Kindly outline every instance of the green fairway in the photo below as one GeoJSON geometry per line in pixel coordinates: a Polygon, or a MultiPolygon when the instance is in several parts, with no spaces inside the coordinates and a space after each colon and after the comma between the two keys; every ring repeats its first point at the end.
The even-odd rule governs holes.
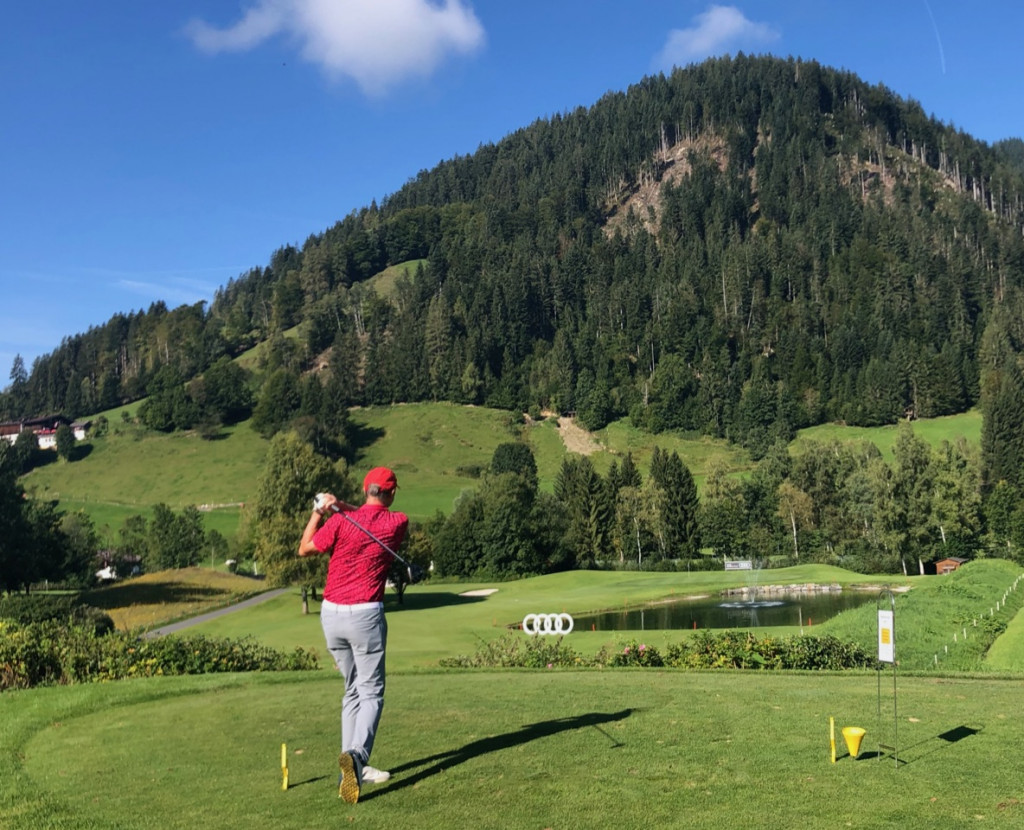
{"type": "Polygon", "coordinates": [[[682,673],[650,670],[605,672],[538,671],[393,674],[373,763],[394,773],[390,783],[365,787],[360,803],[349,807],[336,797],[337,720],[341,683],[323,674],[170,678],[9,694],[0,698],[3,745],[2,813],[5,828],[302,828],[354,824],[369,828],[419,827],[700,828],[745,827],[960,827],[983,821],[987,826],[1019,827],[1024,819],[1017,766],[1006,753],[1024,740],[1024,724],[1018,717],[1020,683],[1000,680],[901,678],[898,747],[902,765],[874,757],[879,743],[892,743],[891,689],[886,690],[887,717],[878,718],[875,674],[773,675],[750,673],[682,673]],[[828,717],[840,726],[857,725],[868,729],[859,760],[848,757],[841,741],[836,765],[830,762],[828,717]],[[281,791],[280,744],[286,743],[291,787],[281,791]]]}
{"type": "MultiPolygon", "coordinates": [[[[335,795],[341,682],[325,657],[315,601],[304,616],[298,590],[195,627],[197,633],[233,637],[253,635],[268,646],[313,648],[324,664],[317,672],[157,678],[11,692],[0,695],[0,826],[14,830],[34,828],[303,828],[353,823],[361,827],[551,827],[566,828],[879,827],[950,828],[979,823],[1010,828],[1024,823],[1014,750],[1024,739],[1024,723],[1017,716],[1023,674],[1019,647],[988,673],[900,672],[894,694],[891,673],[637,669],[443,670],[437,662],[501,636],[527,613],[587,610],[718,591],[748,578],[735,572],[673,573],[576,572],[506,583],[411,586],[401,607],[389,591],[388,701],[372,763],[394,773],[389,783],[366,787],[359,804],[348,807],[335,795]],[[868,730],[858,759],[848,757],[838,730],[851,724],[868,730]],[[281,743],[286,744],[291,787],[281,791],[281,743]],[[837,722],[838,760],[830,763],[829,717],[837,722]],[[900,764],[888,752],[878,758],[879,744],[896,745],[900,764]]],[[[932,597],[1002,594],[1021,571],[1008,562],[975,562],[951,576],[885,580],[932,597]]],[[[839,583],[879,591],[875,578],[809,564],[760,574],[762,584],[839,583]]],[[[573,632],[564,642],[586,656],[633,636],[656,648],[693,632],[573,632]]],[[[935,624],[907,625],[898,611],[897,629],[924,638],[935,624]]],[[[942,609],[928,597],[907,609],[923,608],[938,620],[942,609]]],[[[841,620],[868,607],[820,626],[822,632],[858,627],[841,620]]],[[[1005,636],[1020,643],[1013,623],[1005,636]]]]}
{"type": "MultiPolygon", "coordinates": [[[[638,606],[648,602],[716,593],[727,587],[743,586],[748,578],[736,572],[661,573],[639,572],[575,571],[503,583],[471,583],[449,584],[430,582],[407,588],[404,605],[398,605],[394,592],[388,591],[386,601],[390,627],[389,666],[398,670],[430,668],[443,657],[474,652],[482,641],[492,640],[522,621],[527,613],[583,612],[638,606]],[[494,591],[486,596],[463,596],[481,590],[494,591]]],[[[252,635],[273,648],[289,650],[299,647],[325,655],[318,617],[318,603],[309,602],[310,614],[302,616],[299,588],[294,589],[242,614],[227,615],[201,624],[194,630],[211,636],[235,638],[252,635]]],[[[806,565],[772,571],[770,576],[762,575],[761,582],[789,585],[842,583],[849,586],[877,584],[877,577],[858,574],[825,565],[806,565]]],[[[577,630],[572,633],[572,646],[578,651],[591,654],[635,632],[598,632],[577,630]]],[[[660,647],[686,632],[646,631],[647,643],[660,647]]],[[[893,580],[893,584],[907,583],[905,579],[893,580]]]]}

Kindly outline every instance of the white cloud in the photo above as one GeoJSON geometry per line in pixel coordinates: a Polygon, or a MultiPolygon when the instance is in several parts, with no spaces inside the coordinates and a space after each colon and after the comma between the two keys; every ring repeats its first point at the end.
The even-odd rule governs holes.
{"type": "Polygon", "coordinates": [[[751,51],[777,40],[780,35],[771,25],[748,20],[741,11],[734,7],[714,5],[694,18],[694,25],[689,28],[672,30],[665,45],[654,61],[656,68],[667,72],[674,66],[682,66],[714,56],[735,51],[751,51]]]}
{"type": "Polygon", "coordinates": [[[449,53],[469,54],[482,46],[485,36],[483,28],[470,7],[461,0],[258,0],[237,23],[220,29],[200,20],[190,21],[185,32],[199,49],[212,54],[252,49],[274,36],[286,35],[295,41],[303,58],[320,67],[332,77],[350,77],[365,93],[377,95],[406,78],[430,75],[449,53]]]}
{"type": "Polygon", "coordinates": [[[185,279],[176,279],[156,281],[149,281],[125,278],[117,281],[116,287],[126,292],[141,296],[153,301],[162,300],[171,308],[183,304],[189,305],[202,301],[209,302],[216,290],[216,286],[185,279]]]}

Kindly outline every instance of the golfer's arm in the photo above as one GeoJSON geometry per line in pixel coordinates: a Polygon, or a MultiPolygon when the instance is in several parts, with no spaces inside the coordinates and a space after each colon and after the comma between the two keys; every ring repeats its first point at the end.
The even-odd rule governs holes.
{"type": "Polygon", "coordinates": [[[320,521],[322,517],[315,509],[311,515],[303,532],[298,551],[298,556],[303,557],[322,553],[313,542],[313,538],[319,526],[320,521]]]}

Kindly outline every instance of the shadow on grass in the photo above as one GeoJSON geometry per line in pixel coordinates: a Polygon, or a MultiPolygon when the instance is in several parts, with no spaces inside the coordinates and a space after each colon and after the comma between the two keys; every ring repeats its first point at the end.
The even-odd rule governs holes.
{"type": "Polygon", "coordinates": [[[87,458],[93,451],[93,447],[91,443],[79,443],[74,446],[71,451],[69,457],[69,462],[76,462],[87,458]]]}
{"type": "Polygon", "coordinates": [[[397,597],[390,589],[386,595],[385,611],[389,613],[454,606],[484,601],[487,597],[477,596],[468,597],[446,592],[430,593],[417,592],[404,594],[403,602],[399,604],[397,597]]]}
{"type": "Polygon", "coordinates": [[[297,782],[289,782],[288,789],[293,789],[301,786],[320,782],[328,779],[330,776],[322,775],[313,777],[297,782]]]}
{"type": "MultiPolygon", "coordinates": [[[[949,746],[983,731],[980,727],[976,728],[965,725],[961,725],[933,737],[927,738],[905,747],[897,747],[898,765],[903,766],[911,764],[935,753],[945,749],[949,746]],[[919,752],[913,752],[919,749],[924,749],[919,752]],[[914,757],[908,758],[908,753],[914,757]]],[[[860,753],[856,760],[860,761],[872,759],[882,760],[894,757],[891,752],[870,751],[860,753]]]]}
{"type": "Polygon", "coordinates": [[[628,708],[617,712],[605,713],[595,712],[577,716],[544,721],[524,726],[516,731],[477,740],[456,748],[390,768],[393,777],[420,767],[424,768],[384,788],[359,797],[361,801],[368,800],[417,784],[425,779],[482,755],[508,749],[563,732],[590,727],[598,731],[611,742],[609,750],[623,745],[603,729],[601,725],[622,720],[639,710],[628,708]]]}
{"type": "Polygon", "coordinates": [[[221,588],[168,582],[156,582],[143,585],[131,583],[83,593],[82,598],[91,606],[108,610],[127,607],[136,604],[145,605],[167,603],[181,603],[219,599],[227,599],[230,595],[221,588]]]}
{"type": "Polygon", "coordinates": [[[385,429],[358,422],[354,418],[351,422],[349,438],[354,460],[359,463],[365,456],[364,450],[385,436],[385,429]]]}

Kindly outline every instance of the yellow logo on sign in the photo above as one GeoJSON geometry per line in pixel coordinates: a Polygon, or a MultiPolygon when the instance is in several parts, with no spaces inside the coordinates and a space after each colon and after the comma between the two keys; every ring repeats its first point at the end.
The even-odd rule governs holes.
{"type": "Polygon", "coordinates": [[[889,644],[891,641],[891,633],[890,629],[882,628],[880,634],[880,639],[882,644],[889,644]]]}

